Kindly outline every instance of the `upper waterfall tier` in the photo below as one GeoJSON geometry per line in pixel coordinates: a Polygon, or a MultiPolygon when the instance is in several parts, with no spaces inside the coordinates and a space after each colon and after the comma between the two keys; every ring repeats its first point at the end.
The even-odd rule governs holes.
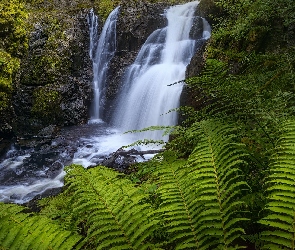
{"type": "MultiPolygon", "coordinates": [[[[209,36],[210,32],[210,27],[206,21],[199,17],[195,17],[195,12],[198,2],[196,1],[181,5],[173,6],[166,11],[165,16],[168,22],[166,27],[156,30],[150,35],[141,49],[134,63],[127,69],[123,78],[123,86],[120,92],[112,120],[114,125],[124,131],[142,129],[151,126],[164,126],[175,125],[177,122],[177,113],[169,110],[179,107],[179,100],[183,85],[179,84],[169,85],[184,79],[186,68],[197,49],[209,36]]],[[[162,139],[161,135],[162,131],[150,131],[139,135],[137,139],[162,139]]]]}

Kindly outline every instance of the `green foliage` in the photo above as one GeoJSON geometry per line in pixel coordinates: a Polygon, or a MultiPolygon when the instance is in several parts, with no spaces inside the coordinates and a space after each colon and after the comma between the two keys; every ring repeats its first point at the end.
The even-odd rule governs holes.
{"type": "Polygon", "coordinates": [[[0,50],[0,91],[3,91],[8,92],[12,90],[12,81],[15,74],[19,68],[20,66],[20,60],[17,58],[12,57],[10,54],[2,50],[0,50]]]}
{"type": "Polygon", "coordinates": [[[22,1],[16,0],[2,0],[0,3],[0,34],[2,42],[0,49],[4,49],[14,57],[19,57],[26,49],[28,45],[27,42],[27,34],[26,25],[25,21],[28,16],[27,12],[22,1]]]}
{"type": "MultiPolygon", "coordinates": [[[[198,232],[205,237],[199,239],[205,246],[209,246],[220,245],[225,249],[228,249],[235,244],[244,231],[238,224],[245,219],[242,212],[245,208],[244,203],[241,199],[243,195],[243,190],[249,190],[240,169],[247,163],[243,160],[246,155],[240,145],[234,142],[234,131],[230,126],[221,124],[217,121],[208,121],[200,124],[200,132],[202,135],[200,141],[189,159],[190,168],[194,170],[195,177],[192,178],[196,184],[196,194],[198,202],[199,213],[198,224],[198,232]]],[[[235,249],[240,248],[236,246],[235,249]]]]}
{"type": "MultiPolygon", "coordinates": [[[[293,113],[295,101],[294,96],[294,58],[294,49],[290,49],[280,54],[275,53],[257,54],[254,52],[250,54],[241,53],[237,54],[231,51],[221,51],[208,47],[208,56],[211,56],[206,61],[205,67],[199,76],[187,79],[186,82],[193,88],[201,88],[211,103],[203,108],[194,113],[190,113],[190,121],[187,128],[184,123],[184,127],[175,132],[185,139],[189,137],[194,141],[193,130],[193,120],[198,120],[208,119],[208,117],[217,117],[234,122],[239,129],[241,138],[251,138],[246,140],[252,144],[248,146],[254,153],[267,154],[274,145],[274,141],[277,136],[276,128],[280,121],[285,119],[293,113]],[[217,54],[221,59],[212,59],[217,54]]],[[[193,149],[194,143],[193,143],[189,150],[193,149]]],[[[184,153],[187,155],[192,151],[184,153]]]]}
{"type": "Polygon", "coordinates": [[[44,124],[54,124],[58,123],[61,118],[61,106],[60,108],[61,100],[61,96],[59,92],[46,87],[43,87],[36,89],[33,94],[34,99],[32,108],[31,110],[33,114],[36,118],[38,118],[43,121],[44,124]]]}
{"type": "Polygon", "coordinates": [[[242,200],[243,192],[249,190],[240,169],[246,162],[242,159],[246,156],[240,145],[234,142],[234,137],[232,128],[217,121],[205,121],[198,124],[198,128],[196,128],[196,135],[198,138],[198,142],[186,165],[181,164],[177,161],[166,164],[159,164],[159,169],[157,173],[159,177],[158,183],[161,202],[159,210],[163,214],[167,230],[171,234],[169,243],[174,243],[176,249],[236,249],[243,248],[242,245],[237,245],[241,240],[241,235],[245,232],[242,227],[243,221],[247,220],[244,216],[242,211],[246,209],[245,204],[242,200]]]}
{"type": "Polygon", "coordinates": [[[134,186],[128,179],[120,178],[120,174],[108,169],[100,167],[94,169],[86,170],[82,167],[73,165],[67,168],[68,173],[66,177],[67,187],[66,193],[72,196],[71,202],[74,216],[79,219],[78,223],[83,226],[86,236],[80,245],[100,249],[156,249],[155,246],[147,241],[152,235],[157,226],[158,220],[150,204],[146,202],[148,196],[134,186]]]}
{"type": "Polygon", "coordinates": [[[82,237],[68,231],[63,230],[56,224],[46,217],[33,214],[25,211],[24,208],[16,205],[0,203],[0,248],[13,250],[14,249],[20,250],[33,249],[38,249],[42,250],[47,249],[80,249],[76,246],[82,237]]]}
{"type": "MultiPolygon", "coordinates": [[[[223,20],[218,25],[219,29],[214,35],[218,42],[220,47],[249,50],[256,50],[265,49],[265,46],[273,45],[273,41],[278,40],[279,35],[280,46],[284,45],[285,40],[281,36],[286,35],[285,28],[294,24],[294,5],[292,0],[281,0],[277,1],[263,0],[257,0],[253,1],[249,0],[240,0],[236,1],[228,0],[217,0],[216,4],[223,9],[224,13],[223,20]],[[280,25],[281,29],[277,29],[278,25],[280,25]]],[[[285,38],[289,39],[287,34],[285,38]]]]}
{"type": "Polygon", "coordinates": [[[266,181],[268,197],[267,195],[268,202],[265,208],[269,214],[258,222],[267,226],[265,231],[261,234],[262,240],[266,242],[262,249],[295,249],[295,231],[294,227],[295,221],[294,217],[295,205],[295,192],[294,188],[295,178],[295,172],[294,168],[295,164],[295,147],[294,143],[295,137],[295,120],[290,120],[292,121],[285,122],[282,127],[283,132],[275,149],[270,166],[270,174],[266,181]]]}

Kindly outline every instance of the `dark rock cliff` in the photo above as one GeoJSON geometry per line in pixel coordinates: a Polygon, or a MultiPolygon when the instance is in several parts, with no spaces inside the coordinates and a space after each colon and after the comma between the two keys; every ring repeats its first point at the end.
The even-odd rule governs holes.
{"type": "Polygon", "coordinates": [[[88,10],[81,10],[74,13],[61,13],[52,15],[42,14],[33,17],[30,21],[33,27],[30,33],[29,46],[27,55],[22,62],[20,76],[15,88],[13,103],[16,116],[15,133],[20,136],[28,136],[36,134],[43,128],[52,124],[61,126],[77,124],[87,121],[88,113],[88,107],[91,100],[91,82],[92,66],[88,54],[89,37],[87,19],[88,10]]]}
{"type": "MultiPolygon", "coordinates": [[[[199,110],[206,106],[211,102],[207,96],[204,93],[201,86],[197,87],[191,88],[187,85],[184,85],[182,93],[180,99],[180,106],[188,106],[192,107],[196,110],[199,110]]],[[[206,19],[210,25],[214,24],[214,20],[210,17],[214,14],[214,16],[219,16],[220,9],[214,4],[213,0],[202,0],[196,10],[196,18],[191,31],[192,34],[197,34],[201,31],[194,27],[201,27],[198,24],[202,18],[206,19]]],[[[192,58],[190,63],[187,67],[186,74],[186,78],[197,76],[201,73],[205,63],[205,53],[207,45],[210,41],[210,38],[209,41],[204,42],[198,49],[195,54],[192,58]]],[[[179,117],[179,124],[186,118],[184,117],[179,117]]]]}

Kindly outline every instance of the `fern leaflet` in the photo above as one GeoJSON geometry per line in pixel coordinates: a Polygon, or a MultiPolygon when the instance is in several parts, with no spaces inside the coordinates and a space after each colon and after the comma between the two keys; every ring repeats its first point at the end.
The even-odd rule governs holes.
{"type": "Polygon", "coordinates": [[[0,248],[14,250],[12,249],[21,250],[25,250],[30,249],[34,250],[41,249],[39,250],[50,249],[62,249],[66,250],[71,249],[78,249],[77,244],[81,239],[81,237],[69,231],[62,230],[57,224],[55,224],[49,219],[44,216],[39,216],[24,212],[24,208],[17,205],[7,204],[0,203],[0,248]]]}
{"type": "Polygon", "coordinates": [[[154,245],[147,243],[149,237],[152,236],[153,232],[157,227],[157,220],[154,212],[150,204],[146,202],[147,196],[141,190],[134,187],[130,180],[121,178],[119,174],[109,169],[102,167],[86,170],[80,166],[73,165],[67,168],[68,174],[66,179],[68,188],[67,191],[72,196],[73,208],[73,213],[83,221],[87,229],[87,236],[79,246],[101,249],[155,249],[154,245]]]}
{"type": "Polygon", "coordinates": [[[260,223],[267,226],[269,230],[265,231],[261,234],[261,239],[266,242],[264,249],[295,249],[295,186],[294,188],[295,180],[295,120],[285,122],[283,127],[284,131],[280,138],[274,154],[272,157],[270,165],[270,175],[266,183],[269,186],[267,190],[269,194],[268,197],[268,202],[266,205],[266,209],[270,213],[260,221],[260,223]]]}
{"type": "Polygon", "coordinates": [[[159,192],[163,201],[159,210],[163,215],[168,230],[171,234],[171,241],[176,245],[176,249],[237,249],[244,247],[235,245],[241,240],[241,236],[244,232],[240,224],[247,219],[242,216],[243,211],[245,204],[241,201],[243,190],[249,191],[248,186],[241,175],[240,167],[246,162],[243,159],[246,155],[239,144],[234,143],[233,138],[233,129],[217,121],[210,120],[195,124],[195,129],[194,133],[198,138],[198,144],[189,158],[189,164],[184,165],[177,162],[167,163],[160,167],[158,172],[159,180],[159,192]]]}
{"type": "Polygon", "coordinates": [[[214,248],[233,249],[243,248],[243,246],[234,246],[241,240],[241,236],[244,232],[240,224],[247,219],[241,216],[246,205],[241,201],[243,194],[243,190],[248,191],[248,186],[241,175],[240,167],[246,164],[244,160],[246,156],[241,146],[234,142],[234,129],[215,120],[209,120],[200,123],[199,128],[200,140],[189,160],[190,173],[189,176],[195,183],[196,199],[198,203],[197,209],[198,213],[196,220],[197,224],[199,241],[202,247],[199,249],[210,249],[214,248]]]}

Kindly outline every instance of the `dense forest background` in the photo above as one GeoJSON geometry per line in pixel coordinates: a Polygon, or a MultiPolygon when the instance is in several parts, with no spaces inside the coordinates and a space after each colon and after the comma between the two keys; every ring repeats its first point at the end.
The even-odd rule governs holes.
{"type": "MultiPolygon", "coordinates": [[[[12,204],[0,204],[0,249],[241,249],[295,249],[295,131],[294,104],[295,78],[294,74],[295,60],[295,6],[293,0],[201,0],[200,9],[207,11],[212,28],[212,35],[204,52],[201,73],[183,80],[194,97],[191,107],[182,107],[178,110],[182,117],[182,123],[168,130],[172,132],[170,141],[165,145],[166,151],[158,155],[151,161],[133,166],[131,175],[124,175],[103,167],[88,169],[75,165],[67,166],[64,191],[58,196],[44,199],[39,202],[39,212],[31,212],[28,208],[12,204]]],[[[0,4],[0,119],[11,109],[11,101],[22,58],[27,53],[29,20],[54,6],[54,1],[30,1],[2,0],[0,4]]],[[[120,1],[106,1],[78,1],[74,8],[89,8],[94,5],[103,19],[120,1]]],[[[41,100],[35,112],[50,110],[41,100]]],[[[62,35],[56,31],[52,37],[52,45],[62,35]]],[[[53,29],[58,30],[53,17],[48,19],[53,29]]],[[[46,61],[46,65],[58,62],[53,56],[53,61],[46,61]]]]}

